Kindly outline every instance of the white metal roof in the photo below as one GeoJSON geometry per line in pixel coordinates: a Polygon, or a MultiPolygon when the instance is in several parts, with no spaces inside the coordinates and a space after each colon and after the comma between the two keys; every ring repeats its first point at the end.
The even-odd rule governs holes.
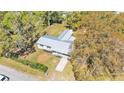
{"type": "Polygon", "coordinates": [[[74,35],[73,37],[72,35],[69,39],[69,41],[73,42],[75,39],[74,35]]]}
{"type": "Polygon", "coordinates": [[[2,75],[0,75],[0,80],[3,78],[5,77],[2,75]]]}
{"type": "Polygon", "coordinates": [[[37,44],[42,44],[43,45],[50,46],[53,51],[56,51],[61,53],[68,54],[70,51],[70,47],[72,43],[70,42],[66,42],[62,41],[57,38],[53,38],[48,36],[44,36],[40,37],[40,38],[37,42],[37,44]]]}
{"type": "Polygon", "coordinates": [[[59,35],[61,36],[58,36],[58,39],[63,40],[68,40],[72,37],[73,31],[71,30],[65,30],[64,32],[59,35]]]}
{"type": "Polygon", "coordinates": [[[68,30],[64,30],[58,37],[58,39],[62,39],[64,35],[68,32],[68,30]]]}

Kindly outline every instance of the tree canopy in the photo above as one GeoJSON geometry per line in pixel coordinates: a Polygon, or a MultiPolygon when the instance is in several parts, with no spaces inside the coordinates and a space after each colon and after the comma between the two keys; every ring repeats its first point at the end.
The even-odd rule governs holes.
{"type": "Polygon", "coordinates": [[[66,27],[74,30],[74,35],[76,38],[73,45],[74,49],[71,56],[71,61],[73,68],[74,75],[76,80],[119,80],[117,79],[124,76],[124,13],[117,14],[116,12],[84,12],[79,11],[75,12],[66,12],[60,11],[62,12],[52,11],[32,11],[34,12],[28,11],[16,12],[10,11],[12,12],[0,12],[0,56],[9,57],[13,56],[16,57],[24,55],[31,52],[35,51],[35,46],[34,48],[35,43],[40,36],[45,34],[48,33],[44,29],[51,26],[55,23],[60,24],[66,24],[66,27]]]}
{"type": "Polygon", "coordinates": [[[62,21],[62,13],[60,12],[53,12],[49,11],[37,12],[33,11],[35,12],[28,11],[30,12],[1,12],[0,17],[0,22],[1,20],[0,27],[0,43],[2,43],[2,45],[0,45],[0,55],[2,56],[20,55],[24,54],[26,52],[31,52],[35,50],[34,48],[34,44],[38,38],[38,37],[44,33],[43,29],[47,27],[45,26],[52,25],[54,23],[61,23],[62,21]]]}
{"type": "Polygon", "coordinates": [[[73,69],[76,80],[118,80],[118,78],[123,77],[124,73],[123,73],[124,59],[123,55],[124,51],[124,45],[123,22],[123,14],[118,15],[114,12],[77,12],[75,13],[74,11],[74,16],[75,14],[79,16],[80,16],[80,21],[79,18],[69,21],[70,25],[76,30],[75,35],[76,39],[74,43],[74,50],[72,56],[72,61],[73,69]],[[75,23],[72,21],[76,20],[75,23]],[[80,24],[78,25],[74,26],[76,25],[74,24],[80,24]]]}

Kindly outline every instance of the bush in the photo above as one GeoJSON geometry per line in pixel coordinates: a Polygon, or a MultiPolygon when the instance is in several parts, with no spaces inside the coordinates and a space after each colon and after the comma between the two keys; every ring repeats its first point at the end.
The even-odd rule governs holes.
{"type": "Polygon", "coordinates": [[[17,62],[19,62],[25,65],[29,66],[34,69],[38,69],[40,71],[46,72],[48,69],[48,67],[42,64],[34,62],[28,60],[24,60],[15,58],[11,58],[17,62]]]}
{"type": "MultiPolygon", "coordinates": [[[[106,31],[102,32],[93,30],[88,30],[87,32],[83,33],[83,30],[79,30],[81,31],[76,32],[76,39],[74,45],[75,45],[74,52],[72,56],[72,61],[73,69],[76,81],[77,80],[117,80],[118,77],[123,77],[122,74],[124,73],[122,69],[124,66],[124,41],[121,40],[120,37],[124,37],[124,35],[120,34],[118,34],[119,36],[119,38],[116,38],[118,37],[112,34],[116,32],[112,32],[106,31]]],[[[117,31],[116,34],[117,36],[117,31]]]]}

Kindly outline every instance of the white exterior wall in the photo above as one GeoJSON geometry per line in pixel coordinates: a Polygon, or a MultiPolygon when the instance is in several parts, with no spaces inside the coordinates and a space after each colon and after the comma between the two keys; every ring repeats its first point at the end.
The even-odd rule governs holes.
{"type": "Polygon", "coordinates": [[[53,52],[52,54],[56,56],[63,57],[68,57],[68,56],[61,54],[53,52]]]}
{"type": "MultiPolygon", "coordinates": [[[[47,51],[51,51],[53,50],[46,47],[48,46],[42,46],[39,44],[36,46],[40,49],[47,50],[47,51]]],[[[57,56],[64,57],[68,57],[68,56],[61,54],[53,52],[52,53],[52,54],[57,56]]]]}
{"type": "Polygon", "coordinates": [[[46,47],[48,46],[42,46],[39,44],[36,46],[40,49],[43,49],[48,51],[52,51],[52,49],[48,48],[46,47]]]}
{"type": "Polygon", "coordinates": [[[39,49],[43,49],[43,47],[38,44],[37,46],[39,49]]]}

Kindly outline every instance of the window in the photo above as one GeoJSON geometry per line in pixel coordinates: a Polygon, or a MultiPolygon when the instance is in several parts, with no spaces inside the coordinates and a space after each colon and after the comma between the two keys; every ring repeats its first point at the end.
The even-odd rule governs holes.
{"type": "Polygon", "coordinates": [[[49,46],[47,46],[47,48],[52,48],[49,46]]]}
{"type": "Polygon", "coordinates": [[[71,56],[68,54],[66,54],[55,51],[51,51],[62,55],[71,56]]]}
{"type": "Polygon", "coordinates": [[[40,44],[40,46],[45,46],[41,44],[40,44]]]}

